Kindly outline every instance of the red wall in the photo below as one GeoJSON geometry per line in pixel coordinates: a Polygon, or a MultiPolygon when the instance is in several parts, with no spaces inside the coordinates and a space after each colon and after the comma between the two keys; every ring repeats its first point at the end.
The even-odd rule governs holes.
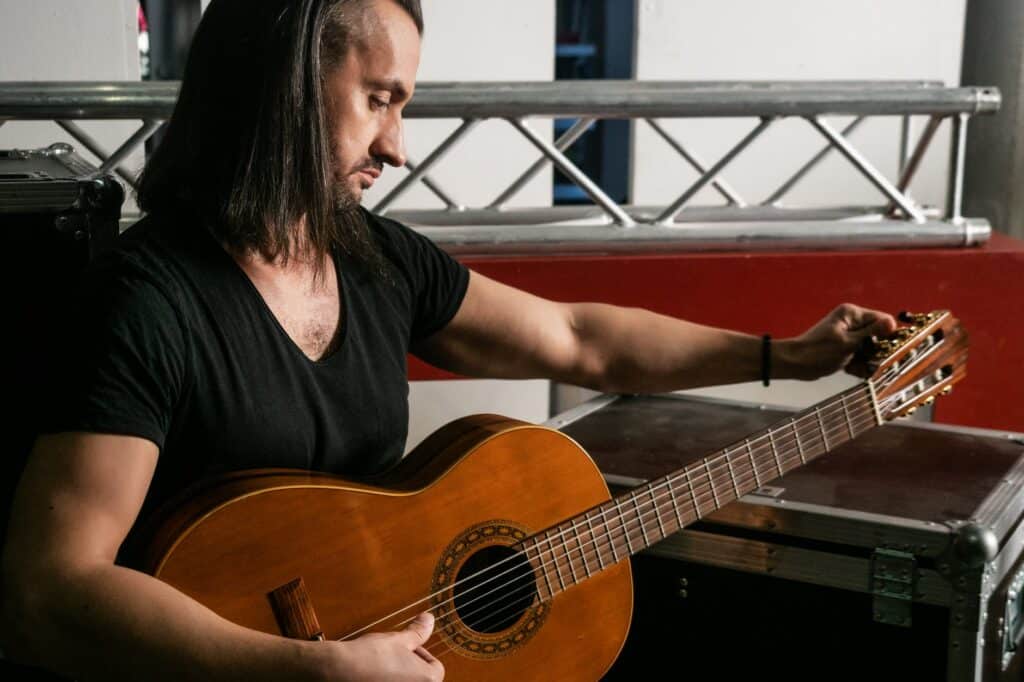
{"type": "MultiPolygon", "coordinates": [[[[845,301],[894,312],[948,309],[961,319],[970,336],[969,376],[935,406],[936,421],[1019,431],[1024,431],[1024,385],[1020,381],[1024,358],[1024,242],[995,234],[987,245],[978,248],[823,252],[715,253],[673,253],[636,255],[479,258],[462,259],[469,267],[493,278],[549,298],[567,301],[589,300],[641,307],[707,324],[780,337],[800,333],[837,304],[845,301]]],[[[452,376],[413,359],[410,365],[410,379],[440,379],[452,376]]]]}

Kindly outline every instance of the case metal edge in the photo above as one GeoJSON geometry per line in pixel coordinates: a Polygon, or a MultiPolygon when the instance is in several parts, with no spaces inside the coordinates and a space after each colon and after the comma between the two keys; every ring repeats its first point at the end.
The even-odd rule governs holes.
{"type": "MultiPolygon", "coordinates": [[[[751,494],[725,506],[707,517],[706,521],[742,528],[765,531],[799,538],[837,543],[869,549],[883,547],[910,552],[920,557],[937,558],[947,553],[953,540],[952,530],[944,524],[901,517],[855,511],[820,505],[794,502],[751,494]]],[[[608,474],[603,476],[610,486],[633,488],[647,483],[645,479],[608,474]]]]}
{"type": "MultiPolygon", "coordinates": [[[[654,556],[726,568],[818,585],[871,594],[871,559],[864,557],[855,557],[746,539],[736,538],[692,530],[681,530],[647,549],[644,553],[654,556]]],[[[950,606],[952,591],[948,582],[933,569],[919,569],[913,601],[942,606],[950,606]]]]}
{"type": "MultiPolygon", "coordinates": [[[[1024,454],[1022,454],[1000,482],[980,504],[971,516],[971,520],[990,530],[998,540],[1002,539],[1024,512],[1024,495],[1020,494],[1024,484],[1024,454]]],[[[1022,444],[1022,453],[1024,453],[1024,444],[1022,444]]]]}
{"type": "Polygon", "coordinates": [[[571,409],[561,412],[545,421],[542,425],[551,428],[559,430],[600,409],[615,402],[623,396],[619,394],[601,394],[590,399],[571,409]]]}

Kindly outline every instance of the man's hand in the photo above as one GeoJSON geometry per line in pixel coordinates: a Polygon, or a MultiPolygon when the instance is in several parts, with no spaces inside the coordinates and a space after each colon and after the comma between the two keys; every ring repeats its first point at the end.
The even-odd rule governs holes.
{"type": "Polygon", "coordinates": [[[778,376],[807,380],[815,379],[843,369],[862,377],[866,368],[850,363],[855,353],[865,340],[872,336],[887,336],[897,329],[896,319],[887,313],[864,308],[851,304],[842,304],[800,336],[780,341],[774,350],[773,361],[780,360],[778,376]]]}
{"type": "Polygon", "coordinates": [[[404,681],[436,682],[444,679],[444,666],[423,647],[433,631],[434,619],[429,612],[419,614],[401,631],[389,633],[373,633],[339,644],[329,643],[338,655],[334,658],[336,674],[328,675],[328,679],[350,682],[400,682],[404,681]]]}

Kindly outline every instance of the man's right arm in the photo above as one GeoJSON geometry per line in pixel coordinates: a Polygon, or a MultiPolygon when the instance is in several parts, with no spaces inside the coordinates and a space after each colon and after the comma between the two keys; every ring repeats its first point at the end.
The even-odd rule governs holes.
{"type": "Polygon", "coordinates": [[[151,441],[136,437],[80,433],[64,433],[40,437],[30,458],[15,498],[2,565],[2,648],[7,657],[74,677],[88,679],[360,679],[439,679],[444,670],[437,661],[427,662],[414,653],[430,634],[429,619],[416,620],[404,631],[341,643],[302,642],[255,631],[229,622],[182,593],[152,577],[114,564],[119,547],[137,516],[155,470],[158,449],[151,441]],[[378,671],[378,662],[390,671],[378,671]]]}

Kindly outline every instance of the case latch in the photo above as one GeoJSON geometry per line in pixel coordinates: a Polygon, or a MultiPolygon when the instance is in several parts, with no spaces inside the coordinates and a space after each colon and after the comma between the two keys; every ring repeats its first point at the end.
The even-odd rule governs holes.
{"type": "Polygon", "coordinates": [[[911,609],[915,593],[917,575],[916,566],[916,558],[913,554],[889,549],[878,548],[873,552],[871,560],[871,591],[873,595],[873,614],[876,622],[906,627],[912,626],[911,609]]]}
{"type": "Polygon", "coordinates": [[[1014,577],[1008,589],[1004,614],[1000,621],[1000,630],[1003,641],[1002,670],[1006,670],[1020,647],[1022,639],[1024,639],[1024,593],[1024,569],[1021,569],[1014,577]]]}

